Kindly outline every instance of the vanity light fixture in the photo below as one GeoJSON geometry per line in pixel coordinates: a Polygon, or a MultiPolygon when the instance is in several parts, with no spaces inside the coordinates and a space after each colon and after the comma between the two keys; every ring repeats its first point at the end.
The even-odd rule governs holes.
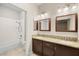
{"type": "Polygon", "coordinates": [[[65,4],[64,8],[63,6],[62,9],[60,9],[62,8],[58,9],[59,14],[62,10],[63,11],[65,12],[69,10],[70,6],[70,4],[65,4]]]}
{"type": "Polygon", "coordinates": [[[68,11],[68,9],[70,8],[66,7],[65,6],[64,11],[68,11]]]}
{"type": "Polygon", "coordinates": [[[76,9],[77,8],[76,4],[75,6],[72,6],[72,9],[76,9]]]}
{"type": "Polygon", "coordinates": [[[50,18],[49,14],[47,13],[44,14],[45,18],[50,18]]]}
{"type": "Polygon", "coordinates": [[[58,9],[59,14],[62,10],[60,9],[58,9]]]}
{"type": "Polygon", "coordinates": [[[35,17],[34,16],[34,20],[39,20],[43,19],[50,18],[49,14],[47,13],[42,13],[44,14],[40,14],[35,17]]]}
{"type": "Polygon", "coordinates": [[[48,16],[48,13],[45,13],[44,16],[48,16]]]}
{"type": "Polygon", "coordinates": [[[41,14],[41,18],[44,19],[45,18],[44,14],[41,14]]]}
{"type": "Polygon", "coordinates": [[[78,6],[79,5],[75,3],[72,5],[72,9],[75,10],[78,6]]]}
{"type": "Polygon", "coordinates": [[[58,9],[58,13],[62,12],[62,11],[66,12],[64,11],[68,11],[68,9],[70,8],[66,7],[62,9],[58,9]]]}

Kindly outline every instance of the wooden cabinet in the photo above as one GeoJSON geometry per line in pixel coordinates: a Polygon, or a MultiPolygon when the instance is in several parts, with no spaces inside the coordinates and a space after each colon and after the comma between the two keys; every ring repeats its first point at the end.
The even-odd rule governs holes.
{"type": "Polygon", "coordinates": [[[54,51],[54,44],[49,42],[44,42],[43,40],[43,55],[46,56],[54,56],[55,52],[54,51]]]}
{"type": "Polygon", "coordinates": [[[33,49],[32,47],[34,53],[35,53],[42,56],[79,56],[79,49],[66,46],[54,43],[47,42],[45,41],[34,39],[33,40],[33,45],[32,43],[33,47],[32,45],[33,49]]]}
{"type": "Polygon", "coordinates": [[[79,54],[79,49],[74,48],[61,45],[56,44],[55,47],[55,55],[58,56],[78,56],[79,54]]]}
{"type": "Polygon", "coordinates": [[[34,48],[32,48],[33,52],[39,55],[42,55],[42,41],[40,40],[33,39],[33,43],[32,41],[33,45],[32,47],[34,48]]]}

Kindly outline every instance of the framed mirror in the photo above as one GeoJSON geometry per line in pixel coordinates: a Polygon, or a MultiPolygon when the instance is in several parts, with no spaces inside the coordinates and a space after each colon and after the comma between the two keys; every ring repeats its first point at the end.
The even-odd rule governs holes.
{"type": "Polygon", "coordinates": [[[68,14],[70,15],[58,16],[56,18],[56,31],[59,32],[77,32],[77,14],[68,14]]]}
{"type": "Polygon", "coordinates": [[[38,21],[34,21],[34,31],[37,31],[38,29],[38,21]]]}
{"type": "Polygon", "coordinates": [[[47,19],[43,19],[39,21],[40,29],[39,27],[40,31],[51,31],[51,19],[49,18],[47,19]]]}

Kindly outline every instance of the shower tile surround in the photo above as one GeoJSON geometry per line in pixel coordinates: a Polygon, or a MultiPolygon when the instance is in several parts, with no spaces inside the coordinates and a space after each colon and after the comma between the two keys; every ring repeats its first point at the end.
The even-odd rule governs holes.
{"type": "Polygon", "coordinates": [[[62,36],[50,35],[42,35],[39,34],[35,36],[47,37],[58,39],[63,40],[76,42],[78,41],[78,38],[76,37],[68,37],[62,36]]]}

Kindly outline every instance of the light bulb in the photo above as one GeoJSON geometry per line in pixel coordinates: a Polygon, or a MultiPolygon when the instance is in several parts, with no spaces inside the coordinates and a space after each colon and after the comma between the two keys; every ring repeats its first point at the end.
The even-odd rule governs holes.
{"type": "Polygon", "coordinates": [[[44,19],[45,18],[44,14],[41,14],[41,18],[44,19]]]}
{"type": "Polygon", "coordinates": [[[58,9],[58,12],[61,12],[61,9],[58,9]]]}
{"type": "Polygon", "coordinates": [[[43,14],[46,16],[49,14],[47,13],[43,14]]]}
{"type": "Polygon", "coordinates": [[[48,13],[46,13],[44,14],[45,18],[49,18],[49,17],[48,13]]]}
{"type": "Polygon", "coordinates": [[[76,9],[78,7],[76,6],[72,6],[72,9],[76,9]]]}
{"type": "Polygon", "coordinates": [[[68,9],[68,7],[66,7],[65,6],[64,11],[67,11],[68,9]]]}

